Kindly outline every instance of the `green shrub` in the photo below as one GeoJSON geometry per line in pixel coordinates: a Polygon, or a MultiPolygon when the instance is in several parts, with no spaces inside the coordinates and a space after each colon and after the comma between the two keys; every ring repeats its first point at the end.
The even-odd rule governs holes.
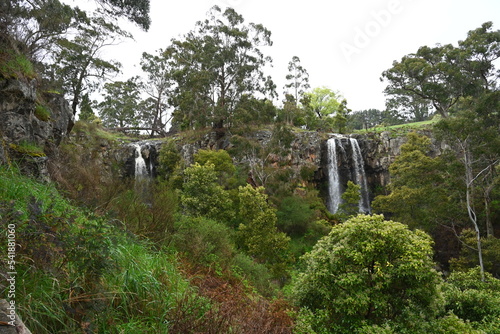
{"type": "Polygon", "coordinates": [[[50,118],[51,113],[49,108],[46,106],[41,104],[37,104],[35,108],[35,110],[34,114],[39,120],[47,122],[50,118]]]}
{"type": "Polygon", "coordinates": [[[485,273],[486,281],[481,281],[480,271],[477,267],[464,272],[453,272],[448,278],[443,290],[445,295],[446,305],[446,309],[452,312],[462,319],[474,322],[480,322],[490,317],[500,318],[500,281],[487,272],[485,273]]]}
{"type": "Polygon", "coordinates": [[[317,169],[317,166],[313,164],[305,164],[307,165],[303,165],[300,170],[300,174],[301,180],[306,181],[312,180],[314,177],[315,173],[317,169]]]}
{"type": "Polygon", "coordinates": [[[299,235],[303,235],[307,232],[309,225],[313,220],[315,215],[315,211],[311,209],[308,203],[303,198],[296,196],[287,196],[281,202],[277,214],[278,220],[277,225],[280,230],[290,235],[296,236],[299,235]]]}
{"type": "Polygon", "coordinates": [[[201,149],[194,155],[194,159],[195,163],[198,163],[203,166],[210,164],[214,164],[214,170],[217,174],[218,182],[222,187],[229,188],[236,183],[234,175],[235,177],[236,168],[233,163],[232,159],[226,150],[205,150],[201,149]]]}
{"type": "Polygon", "coordinates": [[[281,123],[279,123],[274,126],[273,130],[270,144],[272,148],[276,151],[282,153],[280,154],[285,154],[291,147],[291,145],[295,138],[295,135],[290,127],[281,123]]]}
{"type": "Polygon", "coordinates": [[[365,325],[379,325],[389,321],[403,321],[416,313],[422,320],[431,319],[441,311],[442,299],[439,289],[440,277],[433,267],[432,257],[432,239],[422,231],[410,231],[406,225],[391,221],[385,221],[383,216],[358,215],[342,224],[334,226],[328,236],[323,238],[316,244],[311,252],[303,256],[305,267],[293,284],[294,295],[300,306],[309,308],[318,318],[318,323],[324,328],[331,329],[332,333],[346,333],[365,325]]]}
{"type": "Polygon", "coordinates": [[[237,253],[232,260],[232,271],[237,275],[243,278],[249,282],[259,293],[265,296],[271,296],[274,292],[277,287],[272,284],[272,276],[268,268],[263,264],[255,262],[252,258],[247,255],[241,253],[237,253]]]}
{"type": "MultiPolygon", "coordinates": [[[[482,334],[486,332],[484,332],[480,330],[476,330],[470,323],[463,320],[457,317],[454,313],[450,313],[445,316],[438,319],[431,323],[431,329],[422,333],[443,334],[482,334]]],[[[493,334],[493,332],[488,332],[486,333],[493,334]]]]}
{"type": "Polygon", "coordinates": [[[195,217],[181,216],[176,218],[175,227],[175,233],[172,237],[174,246],[177,250],[186,254],[191,263],[206,266],[216,266],[227,267],[235,252],[235,247],[232,238],[232,231],[223,224],[204,217],[195,217]]]}
{"type": "MultiPolygon", "coordinates": [[[[500,277],[500,257],[497,255],[500,254],[500,238],[488,237],[481,240],[482,244],[483,260],[486,272],[487,271],[496,277],[500,277]]],[[[451,259],[450,266],[453,271],[462,271],[466,272],[471,268],[478,266],[478,258],[477,251],[468,247],[462,247],[460,251],[460,256],[457,258],[451,259]]],[[[477,242],[475,230],[470,229],[463,229],[460,238],[465,245],[471,245],[475,246],[477,242]]]]}
{"type": "Polygon", "coordinates": [[[159,162],[158,171],[160,175],[167,179],[178,169],[180,163],[182,158],[175,145],[175,141],[169,141],[164,143],[161,147],[158,158],[159,162]]]}

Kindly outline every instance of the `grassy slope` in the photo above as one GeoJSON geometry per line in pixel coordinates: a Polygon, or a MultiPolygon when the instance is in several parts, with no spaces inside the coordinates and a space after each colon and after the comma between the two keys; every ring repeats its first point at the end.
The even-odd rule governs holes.
{"type": "MultiPolygon", "coordinates": [[[[2,235],[6,235],[6,227],[10,224],[16,224],[16,302],[18,313],[33,333],[80,333],[86,329],[101,333],[289,333],[291,320],[287,312],[289,306],[280,300],[268,301],[256,294],[251,284],[243,277],[228,273],[217,273],[185,258],[181,262],[174,249],[167,246],[160,248],[125,231],[121,223],[116,223],[75,206],[59,193],[53,185],[42,184],[23,176],[14,168],[0,167],[0,218],[2,235]]],[[[6,250],[7,238],[1,238],[0,248],[6,250]]],[[[5,285],[2,289],[3,299],[8,294],[5,285]]],[[[2,268],[7,268],[6,258],[2,258],[2,268]]],[[[255,268],[253,261],[248,267],[255,268]]]]}
{"type": "Polygon", "coordinates": [[[387,131],[396,131],[398,132],[402,130],[404,131],[413,130],[424,129],[429,127],[436,123],[437,122],[436,118],[431,120],[424,121],[418,122],[408,123],[396,125],[388,126],[379,126],[365,130],[358,130],[355,132],[360,134],[367,133],[371,133],[375,132],[377,133],[387,131]]]}
{"type": "MultiPolygon", "coordinates": [[[[14,169],[0,167],[0,212],[2,235],[6,235],[5,230],[8,223],[16,225],[16,272],[16,301],[19,313],[33,333],[78,333],[83,328],[93,328],[101,333],[145,333],[166,332],[170,321],[180,321],[173,316],[179,307],[179,302],[196,293],[178,271],[175,258],[167,253],[153,251],[147,243],[140,241],[98,217],[94,217],[73,206],[57,192],[53,186],[41,184],[22,176],[14,169]]],[[[6,238],[1,238],[2,249],[6,250],[6,238]]],[[[6,268],[6,258],[2,257],[2,268],[6,268]]]]}

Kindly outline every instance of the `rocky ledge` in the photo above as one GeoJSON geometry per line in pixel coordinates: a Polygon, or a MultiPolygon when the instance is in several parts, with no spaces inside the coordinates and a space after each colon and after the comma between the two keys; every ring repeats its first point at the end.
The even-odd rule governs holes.
{"type": "Polygon", "coordinates": [[[61,141],[70,131],[74,123],[74,117],[68,103],[61,94],[37,91],[37,83],[35,79],[30,82],[11,79],[0,79],[0,164],[6,164],[15,160],[26,174],[35,176],[43,179],[48,178],[47,165],[48,157],[57,154],[57,148],[61,141]]]}

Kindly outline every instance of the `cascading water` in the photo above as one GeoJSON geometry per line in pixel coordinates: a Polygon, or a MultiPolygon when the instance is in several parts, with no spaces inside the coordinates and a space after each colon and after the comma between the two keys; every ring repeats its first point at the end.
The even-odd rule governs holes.
{"type": "Polygon", "coordinates": [[[141,178],[146,177],[148,176],[148,172],[145,160],[142,156],[141,150],[141,146],[138,144],[133,143],[133,145],[135,149],[135,178],[137,179],[141,178]]]}
{"type": "Polygon", "coordinates": [[[346,187],[347,182],[350,178],[356,184],[360,186],[361,190],[359,205],[359,213],[371,213],[369,195],[363,159],[359,145],[356,139],[352,138],[338,138],[330,138],[327,142],[328,176],[328,193],[327,208],[332,213],[336,213],[342,203],[342,194],[346,187]],[[349,143],[351,152],[348,151],[349,147],[346,143],[349,143]]]}
{"type": "Polygon", "coordinates": [[[328,210],[332,213],[336,213],[338,209],[341,202],[341,192],[339,176],[337,154],[336,150],[337,142],[337,138],[331,138],[327,141],[328,173],[328,193],[329,197],[327,203],[328,210]]]}
{"type": "Polygon", "coordinates": [[[146,162],[142,155],[141,150],[141,145],[134,143],[133,146],[135,148],[134,152],[135,166],[135,181],[134,185],[135,191],[144,201],[148,201],[149,195],[149,188],[150,179],[146,162]]]}
{"type": "Polygon", "coordinates": [[[359,205],[359,212],[362,213],[371,213],[371,212],[367,182],[364,167],[364,162],[359,145],[356,139],[350,137],[350,141],[352,148],[352,156],[354,164],[354,168],[356,181],[355,183],[361,186],[361,191],[359,205]]]}

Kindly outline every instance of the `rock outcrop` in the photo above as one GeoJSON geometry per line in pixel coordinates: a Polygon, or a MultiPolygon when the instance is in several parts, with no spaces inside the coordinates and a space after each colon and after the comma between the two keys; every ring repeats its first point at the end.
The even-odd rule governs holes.
{"type": "Polygon", "coordinates": [[[27,174],[43,179],[48,178],[47,163],[48,157],[57,154],[57,147],[70,130],[74,123],[74,117],[69,105],[62,95],[55,93],[37,92],[36,81],[27,82],[11,79],[0,79],[0,163],[6,164],[13,160],[18,162],[22,170],[27,174]]]}
{"type": "MultiPolygon", "coordinates": [[[[380,133],[363,135],[355,135],[360,144],[365,163],[365,170],[368,178],[368,182],[373,190],[379,186],[384,187],[389,184],[390,180],[389,169],[390,165],[401,152],[401,147],[407,140],[407,136],[399,134],[395,136],[389,132],[384,132],[380,133]]],[[[418,132],[431,139],[430,155],[433,157],[440,155],[447,147],[446,143],[438,140],[433,136],[431,130],[423,130],[418,132]]]]}
{"type": "MultiPolygon", "coordinates": [[[[193,163],[196,152],[201,149],[227,149],[231,154],[235,164],[249,167],[251,174],[253,166],[271,166],[277,168],[288,168],[290,178],[299,178],[301,173],[308,169],[311,178],[325,198],[328,184],[327,176],[328,164],[326,141],[332,135],[311,131],[293,132],[287,143],[280,142],[273,138],[273,132],[269,130],[260,130],[251,133],[247,133],[241,136],[227,134],[222,137],[210,133],[195,141],[188,143],[172,138],[176,143],[177,150],[184,161],[188,164],[193,163]]],[[[389,132],[383,132],[363,135],[359,134],[347,136],[343,140],[347,142],[349,137],[354,138],[358,141],[364,161],[364,167],[371,201],[377,195],[381,188],[386,186],[390,183],[389,166],[401,152],[401,147],[407,140],[406,136],[400,134],[394,135],[389,132]]],[[[137,142],[141,147],[141,154],[153,176],[156,174],[159,152],[163,143],[162,141],[143,141],[137,142]]],[[[120,156],[122,165],[125,170],[124,174],[132,177],[134,173],[135,147],[130,144],[122,145],[120,156]]],[[[431,131],[422,131],[422,134],[431,138],[431,156],[438,156],[447,145],[433,138],[431,131]]],[[[347,150],[345,154],[345,160],[340,167],[344,174],[352,175],[352,159],[349,155],[351,151],[347,150]]],[[[257,175],[250,175],[249,180],[260,177],[257,175]]],[[[258,179],[255,184],[262,184],[258,179]]]]}
{"type": "Polygon", "coordinates": [[[31,331],[26,327],[21,319],[17,314],[11,304],[4,299],[0,299],[0,334],[31,334],[31,331]]]}
{"type": "Polygon", "coordinates": [[[135,176],[135,159],[137,154],[137,146],[140,148],[139,151],[146,165],[146,169],[150,177],[156,177],[157,173],[158,161],[158,156],[162,143],[161,141],[147,140],[127,144],[122,146],[123,150],[121,150],[120,154],[123,158],[122,162],[124,162],[125,172],[124,174],[128,176],[135,176]]]}

